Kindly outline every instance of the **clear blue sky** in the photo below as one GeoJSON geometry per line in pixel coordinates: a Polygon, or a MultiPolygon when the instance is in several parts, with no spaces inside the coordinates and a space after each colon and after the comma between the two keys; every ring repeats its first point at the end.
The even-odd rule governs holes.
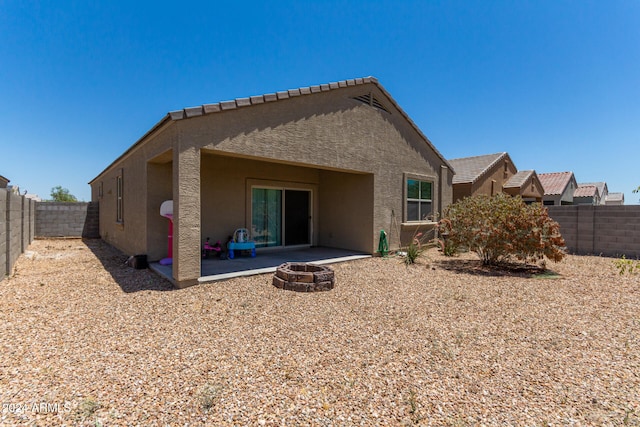
{"type": "Polygon", "coordinates": [[[519,170],[534,169],[539,172],[574,171],[578,182],[606,181],[610,191],[624,192],[627,204],[637,203],[640,196],[630,192],[640,184],[640,1],[550,1],[279,1],[257,2],[213,1],[122,1],[0,0],[0,174],[27,191],[48,199],[51,188],[60,184],[80,199],[90,200],[89,181],[171,110],[264,93],[358,77],[375,76],[447,159],[508,151],[519,170]]]}

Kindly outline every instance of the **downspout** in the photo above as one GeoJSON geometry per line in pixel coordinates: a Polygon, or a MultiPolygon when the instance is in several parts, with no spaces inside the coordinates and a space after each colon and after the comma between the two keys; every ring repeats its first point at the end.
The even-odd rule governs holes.
{"type": "Polygon", "coordinates": [[[438,193],[439,197],[438,204],[438,219],[442,219],[444,212],[443,200],[444,196],[445,181],[448,174],[449,169],[446,165],[441,165],[440,171],[439,184],[439,189],[438,193]]]}

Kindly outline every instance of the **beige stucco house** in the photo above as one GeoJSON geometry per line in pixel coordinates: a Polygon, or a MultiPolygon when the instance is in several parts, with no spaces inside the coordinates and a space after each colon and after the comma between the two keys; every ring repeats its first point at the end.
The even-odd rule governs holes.
{"type": "Polygon", "coordinates": [[[146,254],[150,262],[167,256],[167,219],[159,215],[160,204],[166,200],[173,200],[173,280],[180,287],[196,284],[201,274],[200,250],[203,239],[224,240],[236,229],[244,227],[251,231],[259,250],[274,247],[323,246],[356,250],[372,254],[376,253],[380,229],[388,230],[392,249],[401,245],[390,230],[397,223],[401,233],[410,236],[417,226],[433,228],[435,218],[452,200],[453,171],[449,164],[376,79],[368,77],[243,98],[170,112],[132,146],[90,182],[93,201],[100,202],[100,232],[103,239],[128,254],[146,254]]]}
{"type": "Polygon", "coordinates": [[[574,193],[578,186],[573,172],[569,171],[565,172],[540,173],[538,176],[544,188],[543,205],[571,205],[574,203],[573,199],[574,193]]]}
{"type": "Polygon", "coordinates": [[[485,195],[492,196],[499,193],[504,193],[514,196],[520,195],[526,202],[541,202],[544,190],[535,171],[531,170],[518,171],[507,152],[497,153],[448,160],[456,172],[453,181],[453,200],[456,201],[473,195],[485,195]]]}
{"type": "Polygon", "coordinates": [[[602,196],[598,187],[594,185],[588,183],[584,184],[579,183],[573,195],[573,205],[600,205],[602,196]]]}

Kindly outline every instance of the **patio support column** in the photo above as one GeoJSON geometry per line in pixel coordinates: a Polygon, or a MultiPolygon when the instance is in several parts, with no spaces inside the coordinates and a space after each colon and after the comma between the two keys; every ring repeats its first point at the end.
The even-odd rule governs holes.
{"type": "Polygon", "coordinates": [[[174,203],[173,220],[173,277],[177,286],[181,288],[197,284],[201,273],[200,239],[201,233],[201,221],[200,214],[201,210],[200,187],[201,183],[200,174],[201,156],[200,149],[183,143],[179,140],[177,146],[173,151],[173,199],[174,203]]]}

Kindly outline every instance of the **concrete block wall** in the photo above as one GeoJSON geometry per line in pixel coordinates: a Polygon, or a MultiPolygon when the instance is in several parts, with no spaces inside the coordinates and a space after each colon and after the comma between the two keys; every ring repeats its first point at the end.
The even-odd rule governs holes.
{"type": "Polygon", "coordinates": [[[9,192],[7,193],[6,216],[7,233],[6,238],[7,262],[7,269],[6,274],[9,275],[12,273],[13,267],[19,256],[23,251],[23,241],[22,237],[23,233],[23,218],[22,213],[23,201],[22,203],[23,196],[9,192]]]}
{"type": "Polygon", "coordinates": [[[6,215],[7,197],[7,193],[6,189],[0,188],[0,281],[4,278],[7,273],[8,269],[7,264],[7,230],[6,215]]]}
{"type": "Polygon", "coordinates": [[[5,189],[0,189],[0,279],[13,272],[13,268],[20,254],[24,252],[33,239],[34,222],[35,212],[33,201],[17,194],[15,194],[5,189]]]}
{"type": "Polygon", "coordinates": [[[99,206],[97,202],[37,202],[35,206],[35,237],[74,237],[99,238],[99,206]]]}
{"type": "Polygon", "coordinates": [[[568,248],[572,253],[581,254],[600,254],[608,256],[619,256],[624,255],[628,258],[640,258],[640,205],[612,206],[572,205],[574,206],[548,206],[550,216],[560,224],[560,230],[568,248]]]}

